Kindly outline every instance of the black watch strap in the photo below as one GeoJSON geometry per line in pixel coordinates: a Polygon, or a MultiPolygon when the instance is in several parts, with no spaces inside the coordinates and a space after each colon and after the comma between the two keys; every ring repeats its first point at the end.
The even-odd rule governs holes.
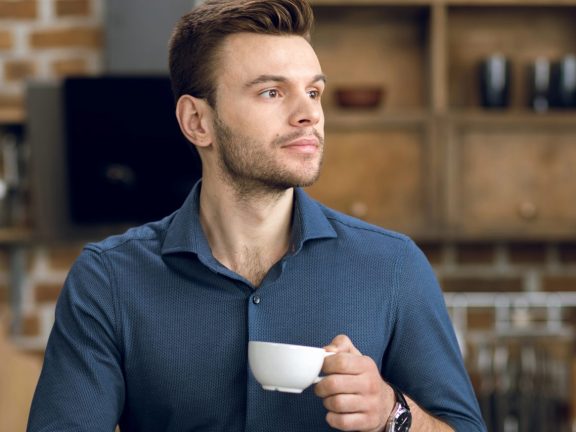
{"type": "Polygon", "coordinates": [[[409,406],[402,392],[393,385],[389,384],[395,394],[396,402],[387,422],[385,430],[387,432],[409,432],[411,425],[412,418],[409,406]]]}

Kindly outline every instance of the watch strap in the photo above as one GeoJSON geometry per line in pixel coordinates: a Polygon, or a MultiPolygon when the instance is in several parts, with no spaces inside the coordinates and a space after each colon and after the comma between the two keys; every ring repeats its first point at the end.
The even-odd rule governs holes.
{"type": "Polygon", "coordinates": [[[388,384],[394,392],[396,401],[386,424],[385,432],[396,432],[400,431],[404,432],[410,430],[411,422],[411,415],[410,408],[402,392],[398,388],[391,384],[388,384]]]}

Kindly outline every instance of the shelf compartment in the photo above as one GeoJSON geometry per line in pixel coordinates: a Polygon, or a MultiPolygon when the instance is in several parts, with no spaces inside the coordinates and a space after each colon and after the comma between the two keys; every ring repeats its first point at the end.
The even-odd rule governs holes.
{"type": "Polygon", "coordinates": [[[576,125],[576,110],[551,110],[545,113],[538,113],[528,110],[495,110],[471,109],[470,110],[452,111],[445,118],[451,123],[460,126],[468,126],[485,127],[489,129],[495,126],[511,126],[523,127],[527,125],[548,128],[555,127],[572,126],[576,125]]]}
{"type": "Polygon", "coordinates": [[[480,107],[480,90],[479,65],[482,59],[496,53],[502,54],[511,60],[510,105],[512,109],[527,108],[529,104],[529,94],[528,77],[529,65],[538,57],[545,57],[554,62],[568,53],[576,53],[576,5],[572,1],[573,6],[521,6],[519,1],[517,6],[453,6],[448,8],[448,29],[447,33],[449,106],[453,109],[480,107]]]}
{"type": "Polygon", "coordinates": [[[325,111],[326,121],[326,129],[335,131],[348,130],[381,129],[381,128],[398,127],[418,129],[422,128],[431,120],[431,116],[427,112],[421,111],[389,113],[382,110],[370,111],[339,110],[335,109],[325,111]]]}
{"type": "Polygon", "coordinates": [[[25,120],[25,114],[23,108],[4,107],[0,107],[0,126],[5,125],[22,124],[25,120]]]}
{"type": "Polygon", "coordinates": [[[431,210],[429,189],[431,150],[427,144],[425,129],[403,128],[393,127],[370,130],[339,131],[333,134],[327,131],[325,157],[319,182],[307,189],[311,195],[330,207],[388,228],[408,232],[414,236],[431,228],[424,222],[430,219],[431,210]]]}
{"type": "Polygon", "coordinates": [[[502,239],[566,239],[575,237],[576,229],[576,185],[573,172],[576,165],[576,127],[574,122],[539,124],[528,122],[498,122],[492,123],[471,121],[453,124],[450,135],[447,154],[450,158],[447,182],[447,211],[449,221],[462,238],[471,237],[502,239]]]}
{"type": "Polygon", "coordinates": [[[429,68],[428,63],[428,32],[430,11],[428,7],[410,6],[329,6],[321,4],[315,6],[316,24],[312,38],[312,42],[328,80],[327,90],[323,97],[324,106],[327,111],[337,108],[334,93],[338,87],[363,86],[369,85],[381,87],[384,91],[381,108],[386,111],[428,109],[427,72],[429,68]]]}

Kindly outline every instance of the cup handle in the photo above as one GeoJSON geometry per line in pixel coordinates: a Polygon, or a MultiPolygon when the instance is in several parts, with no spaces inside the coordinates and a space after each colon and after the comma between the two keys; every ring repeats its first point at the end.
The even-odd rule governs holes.
{"type": "MultiPolygon", "coordinates": [[[[313,382],[315,384],[319,383],[324,377],[325,376],[319,376],[315,378],[313,382]]],[[[324,358],[328,357],[337,353],[333,352],[330,352],[326,351],[324,355],[324,358]]]]}

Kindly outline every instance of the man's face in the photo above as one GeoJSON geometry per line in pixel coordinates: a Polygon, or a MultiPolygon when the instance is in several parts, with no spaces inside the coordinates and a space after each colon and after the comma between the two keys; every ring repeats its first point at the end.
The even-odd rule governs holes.
{"type": "Polygon", "coordinates": [[[245,191],[281,191],[294,186],[304,186],[312,184],[318,178],[323,152],[324,120],[320,97],[324,89],[325,79],[314,51],[305,39],[297,36],[274,36],[243,33],[230,36],[225,40],[218,58],[216,77],[216,110],[213,124],[214,132],[214,144],[218,157],[218,169],[226,181],[231,181],[237,189],[245,191]]]}

